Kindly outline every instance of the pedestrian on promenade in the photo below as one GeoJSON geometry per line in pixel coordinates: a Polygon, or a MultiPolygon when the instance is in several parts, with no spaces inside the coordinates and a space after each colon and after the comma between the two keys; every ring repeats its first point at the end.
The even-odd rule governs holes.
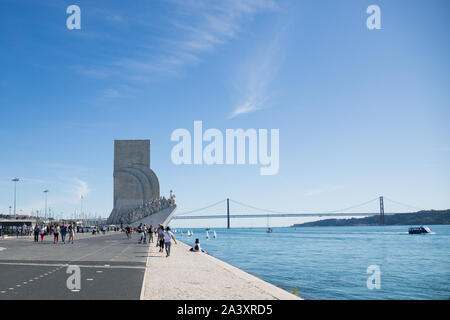
{"type": "Polygon", "coordinates": [[[74,235],[74,228],[72,224],[70,224],[68,228],[69,238],[68,242],[71,242],[73,245],[74,235]]]}
{"type": "Polygon", "coordinates": [[[139,236],[138,237],[138,244],[142,244],[140,243],[142,242],[144,238],[144,234],[143,230],[142,223],[138,226],[137,231],[139,236]]]}
{"type": "Polygon", "coordinates": [[[44,239],[45,234],[46,236],[47,230],[47,226],[44,225],[41,229],[40,227],[40,231],[41,241],[45,240],[44,239]]]}
{"type": "Polygon", "coordinates": [[[164,248],[164,243],[165,245],[164,238],[164,227],[160,224],[158,228],[158,237],[157,246],[161,247],[160,248],[159,252],[163,252],[164,248]]]}
{"type": "Polygon", "coordinates": [[[64,245],[65,243],[65,241],[67,232],[67,228],[65,224],[64,223],[61,227],[60,231],[61,233],[61,241],[64,245]]]}
{"type": "Polygon", "coordinates": [[[36,224],[34,228],[34,242],[38,242],[38,238],[40,230],[39,226],[36,224]]]}
{"type": "Polygon", "coordinates": [[[175,239],[173,234],[170,230],[170,228],[168,225],[163,233],[165,250],[166,250],[166,257],[168,257],[170,256],[171,244],[171,240],[173,240],[177,245],[176,239],[175,239]]]}
{"type": "Polygon", "coordinates": [[[146,224],[144,224],[143,229],[143,243],[146,244],[147,242],[147,229],[146,224]]]}
{"type": "Polygon", "coordinates": [[[130,239],[131,237],[131,230],[130,226],[128,226],[125,228],[126,236],[127,234],[127,239],[130,239]]]}
{"type": "Polygon", "coordinates": [[[54,244],[57,244],[59,239],[59,237],[60,227],[57,225],[55,225],[53,229],[54,240],[54,244]]]}
{"type": "Polygon", "coordinates": [[[150,225],[148,233],[149,233],[149,243],[153,243],[153,231],[154,233],[153,227],[154,226],[150,225]]]}

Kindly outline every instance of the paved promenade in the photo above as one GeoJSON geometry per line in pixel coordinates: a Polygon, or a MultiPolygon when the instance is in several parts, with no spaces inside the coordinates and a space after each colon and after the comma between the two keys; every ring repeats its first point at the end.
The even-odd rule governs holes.
{"type": "Polygon", "coordinates": [[[154,243],[150,246],[147,264],[147,269],[141,298],[148,300],[176,300],[180,299],[187,300],[296,300],[300,298],[288,292],[243,271],[231,265],[204,253],[190,252],[190,246],[178,241],[178,245],[172,244],[172,252],[170,257],[166,258],[164,253],[159,253],[154,243]]]}
{"type": "Polygon", "coordinates": [[[176,300],[181,299],[192,300],[255,299],[259,300],[288,299],[300,299],[283,290],[207,254],[190,252],[187,245],[178,241],[178,245],[172,244],[172,256],[168,258],[153,244],[137,244],[137,234],[129,241],[122,232],[111,232],[105,235],[76,234],[74,244],[53,244],[52,237],[48,237],[42,242],[34,243],[32,237],[13,237],[0,241],[0,300],[11,299],[42,299],[46,300],[69,299],[102,299],[161,300],[165,299],[176,300]],[[67,272],[68,266],[79,266],[81,271],[81,290],[70,290],[65,283],[71,274],[67,272]]]}

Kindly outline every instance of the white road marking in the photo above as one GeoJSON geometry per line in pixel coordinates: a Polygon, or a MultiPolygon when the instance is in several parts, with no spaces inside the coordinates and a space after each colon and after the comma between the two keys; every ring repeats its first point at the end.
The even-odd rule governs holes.
{"type": "Polygon", "coordinates": [[[95,279],[89,278],[85,279],[88,281],[93,281],[95,279]]]}
{"type": "MultiPolygon", "coordinates": [[[[106,268],[104,267],[123,269],[145,269],[145,266],[124,266],[126,265],[112,266],[108,264],[106,265],[77,265],[81,268],[106,268]]],[[[35,266],[54,266],[53,264],[37,263],[22,263],[4,262],[0,262],[0,265],[14,265],[35,266]]],[[[55,272],[59,270],[60,268],[56,268],[55,272]]]]}

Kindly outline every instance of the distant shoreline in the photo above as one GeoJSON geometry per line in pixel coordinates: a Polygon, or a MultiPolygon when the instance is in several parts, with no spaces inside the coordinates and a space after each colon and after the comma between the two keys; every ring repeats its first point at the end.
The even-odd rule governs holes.
{"type": "MultiPolygon", "coordinates": [[[[384,221],[384,225],[450,225],[450,209],[446,210],[429,210],[407,213],[400,213],[392,215],[385,215],[384,221]]],[[[380,226],[380,215],[374,215],[362,218],[340,219],[328,219],[292,225],[291,227],[304,227],[327,226],[380,226]]]]}

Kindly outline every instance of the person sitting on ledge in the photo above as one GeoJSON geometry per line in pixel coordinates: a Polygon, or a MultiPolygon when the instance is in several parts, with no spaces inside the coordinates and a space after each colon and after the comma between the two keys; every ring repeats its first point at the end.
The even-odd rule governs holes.
{"type": "Polygon", "coordinates": [[[200,239],[196,238],[194,246],[189,250],[192,252],[201,252],[206,253],[206,251],[202,249],[200,245],[199,240],[200,239]]]}

